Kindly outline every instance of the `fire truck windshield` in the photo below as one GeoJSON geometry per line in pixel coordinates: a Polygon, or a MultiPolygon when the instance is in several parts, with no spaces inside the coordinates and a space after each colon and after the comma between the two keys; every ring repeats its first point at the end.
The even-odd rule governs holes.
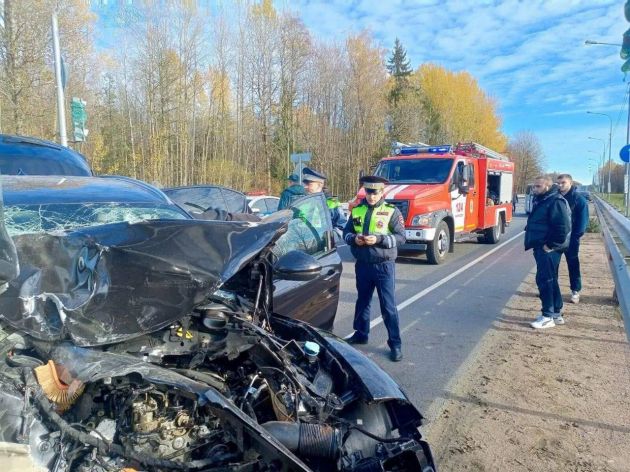
{"type": "Polygon", "coordinates": [[[402,159],[388,160],[380,162],[375,172],[376,175],[386,178],[391,183],[408,183],[433,184],[444,183],[448,177],[453,163],[453,159],[435,158],[421,159],[402,159]]]}

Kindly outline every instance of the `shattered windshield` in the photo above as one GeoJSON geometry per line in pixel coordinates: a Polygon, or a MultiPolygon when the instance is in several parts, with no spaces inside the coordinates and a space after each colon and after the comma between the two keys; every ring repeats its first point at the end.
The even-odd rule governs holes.
{"type": "Polygon", "coordinates": [[[73,230],[79,228],[123,222],[134,223],[148,220],[165,219],[188,219],[185,215],[173,208],[165,205],[143,205],[124,203],[113,203],[109,204],[97,203],[78,203],[74,204],[62,203],[54,204],[8,205],[5,208],[5,215],[6,229],[11,237],[26,234],[73,230]]]}

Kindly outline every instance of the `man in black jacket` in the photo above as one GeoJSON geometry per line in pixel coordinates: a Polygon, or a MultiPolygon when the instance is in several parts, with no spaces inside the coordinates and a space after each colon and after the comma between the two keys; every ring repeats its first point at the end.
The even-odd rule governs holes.
{"type": "Polygon", "coordinates": [[[525,230],[525,250],[533,249],[537,267],[536,281],[542,305],[542,314],[530,325],[536,329],[541,329],[553,327],[557,324],[564,324],[561,312],[563,303],[558,282],[558,268],[562,252],[568,248],[571,231],[571,216],[568,204],[552,183],[551,179],[545,176],[536,178],[533,190],[535,196],[532,210],[528,218],[525,230]]]}
{"type": "Polygon", "coordinates": [[[585,233],[589,218],[588,206],[585,198],[577,192],[572,180],[571,174],[560,174],[557,178],[557,183],[559,191],[567,201],[571,210],[571,215],[572,223],[570,244],[565,254],[569,275],[571,294],[571,301],[576,304],[579,303],[580,293],[582,287],[579,258],[579,251],[580,239],[585,233]]]}

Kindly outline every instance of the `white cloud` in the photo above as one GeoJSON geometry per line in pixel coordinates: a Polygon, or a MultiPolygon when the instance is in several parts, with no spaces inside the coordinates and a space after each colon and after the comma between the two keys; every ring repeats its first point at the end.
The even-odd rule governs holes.
{"type": "Polygon", "coordinates": [[[625,117],[621,120],[619,111],[624,99],[626,85],[622,81],[618,48],[610,46],[584,46],[585,39],[619,44],[623,33],[629,26],[623,16],[623,2],[612,0],[450,0],[443,1],[395,0],[315,1],[299,0],[291,2],[291,8],[298,12],[315,35],[331,40],[368,27],[384,48],[391,49],[396,37],[401,39],[414,68],[424,62],[435,62],[454,70],[467,70],[473,74],[487,93],[496,99],[503,114],[506,130],[530,129],[538,135],[548,158],[550,169],[572,171],[572,166],[586,173],[584,150],[596,144],[585,139],[589,133],[607,137],[608,133],[605,117],[599,117],[607,129],[598,129],[600,123],[596,117],[586,115],[586,109],[610,114],[615,121],[613,152],[625,143],[625,117]]]}

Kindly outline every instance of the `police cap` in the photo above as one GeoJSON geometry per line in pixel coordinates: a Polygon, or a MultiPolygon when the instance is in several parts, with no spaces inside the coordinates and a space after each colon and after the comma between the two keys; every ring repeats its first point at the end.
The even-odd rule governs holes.
{"type": "Polygon", "coordinates": [[[310,168],[305,167],[302,172],[303,175],[302,180],[306,182],[318,182],[323,183],[327,180],[325,175],[310,168]]]}
{"type": "Polygon", "coordinates": [[[297,174],[293,173],[288,176],[287,179],[292,182],[299,182],[299,176],[297,174]]]}
{"type": "Polygon", "coordinates": [[[387,179],[379,176],[370,175],[368,176],[364,176],[360,178],[360,182],[366,190],[375,190],[373,191],[383,190],[388,183],[387,179]]]}

